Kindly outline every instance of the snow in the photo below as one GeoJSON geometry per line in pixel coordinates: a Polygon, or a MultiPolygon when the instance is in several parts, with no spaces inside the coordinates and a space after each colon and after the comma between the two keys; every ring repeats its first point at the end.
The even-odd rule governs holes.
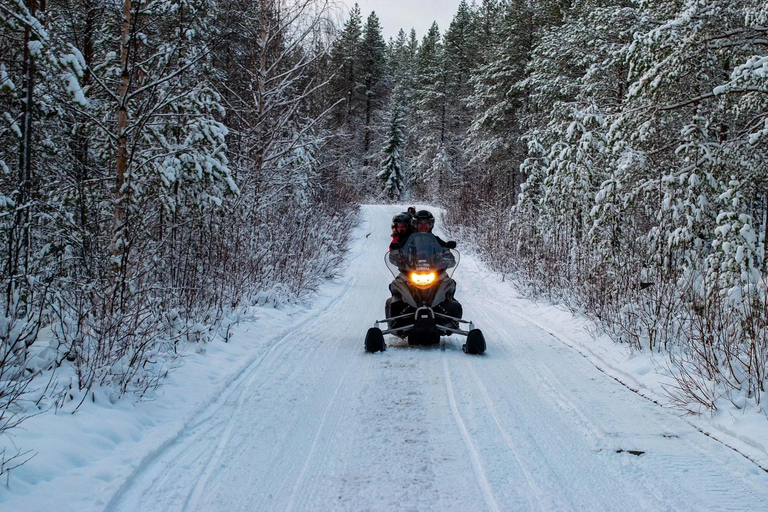
{"type": "Polygon", "coordinates": [[[659,354],[633,353],[598,334],[589,322],[559,307],[533,302],[521,296],[512,284],[486,269],[466,246],[455,277],[465,313],[485,334],[489,349],[483,357],[462,354],[460,337],[444,337],[444,347],[415,348],[389,336],[387,352],[367,355],[363,350],[364,331],[382,316],[390,276],[383,263],[392,215],[405,208],[375,205],[363,207],[344,275],[322,287],[310,304],[253,308],[242,315],[228,342],[190,344],[180,366],[150,401],[111,400],[105,392],[92,393],[74,414],[68,409],[33,416],[12,433],[14,446],[37,453],[33,459],[11,472],[0,491],[0,509],[17,511],[70,510],[531,510],[768,510],[768,421],[764,413],[723,403],[715,416],[682,416],[668,406],[664,388],[670,384],[666,360],[659,354]]]}
{"type": "Polygon", "coordinates": [[[16,87],[12,80],[10,78],[7,72],[6,68],[4,64],[0,63],[0,91],[8,93],[13,91],[16,87]]]}

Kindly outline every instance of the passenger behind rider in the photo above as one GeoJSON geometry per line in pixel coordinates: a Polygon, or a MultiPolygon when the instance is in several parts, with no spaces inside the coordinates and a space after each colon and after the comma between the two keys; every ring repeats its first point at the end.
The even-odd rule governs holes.
{"type": "Polygon", "coordinates": [[[411,215],[404,212],[394,216],[392,223],[392,240],[389,247],[390,251],[397,249],[405,245],[406,242],[410,236],[414,231],[411,215]]]}

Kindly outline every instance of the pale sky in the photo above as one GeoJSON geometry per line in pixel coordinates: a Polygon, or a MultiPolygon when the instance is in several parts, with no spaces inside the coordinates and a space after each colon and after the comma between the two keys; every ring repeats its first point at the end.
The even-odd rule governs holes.
{"type": "MultiPolygon", "coordinates": [[[[410,32],[410,28],[415,28],[419,42],[427,32],[433,21],[437,21],[442,35],[444,34],[457,11],[460,0],[343,0],[343,3],[350,7],[357,3],[359,4],[364,24],[371,11],[375,11],[381,23],[385,40],[396,36],[400,28],[404,29],[407,36],[410,32]]],[[[343,18],[346,22],[348,15],[348,9],[343,18]]]]}

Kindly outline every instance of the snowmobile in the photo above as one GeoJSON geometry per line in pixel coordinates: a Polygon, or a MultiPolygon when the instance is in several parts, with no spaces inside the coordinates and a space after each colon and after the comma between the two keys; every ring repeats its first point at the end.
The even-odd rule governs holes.
{"type": "Polygon", "coordinates": [[[441,246],[436,237],[430,232],[417,232],[410,236],[404,245],[385,254],[385,263],[395,279],[390,285],[391,296],[385,304],[385,319],[376,321],[373,327],[368,330],[365,340],[365,351],[372,352],[387,350],[383,334],[393,334],[407,340],[409,345],[438,344],[441,336],[456,334],[466,336],[466,342],[462,348],[467,354],[482,354],[487,347],[482,332],[474,327],[473,322],[462,319],[462,307],[454,298],[456,283],[452,277],[460,258],[458,251],[441,246]],[[468,330],[460,329],[461,324],[468,324],[468,330]],[[379,325],[387,323],[387,329],[382,330],[379,325]]]}

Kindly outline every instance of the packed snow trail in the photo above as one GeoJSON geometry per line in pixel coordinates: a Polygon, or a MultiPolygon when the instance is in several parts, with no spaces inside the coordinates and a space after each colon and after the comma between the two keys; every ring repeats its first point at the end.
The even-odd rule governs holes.
{"type": "Polygon", "coordinates": [[[768,474],[737,453],[702,434],[672,413],[635,394],[590,364],[584,357],[508,307],[509,285],[488,278],[488,272],[465,253],[455,276],[465,313],[484,333],[489,347],[484,356],[467,356],[461,351],[462,337],[444,337],[444,347],[410,348],[396,338],[387,337],[388,351],[369,355],[362,350],[365,332],[382,313],[391,277],[383,263],[392,215],[399,210],[390,206],[363,207],[339,296],[318,314],[271,344],[209,409],[157,453],[146,459],[106,505],[109,511],[398,510],[768,510],[768,474]]]}

